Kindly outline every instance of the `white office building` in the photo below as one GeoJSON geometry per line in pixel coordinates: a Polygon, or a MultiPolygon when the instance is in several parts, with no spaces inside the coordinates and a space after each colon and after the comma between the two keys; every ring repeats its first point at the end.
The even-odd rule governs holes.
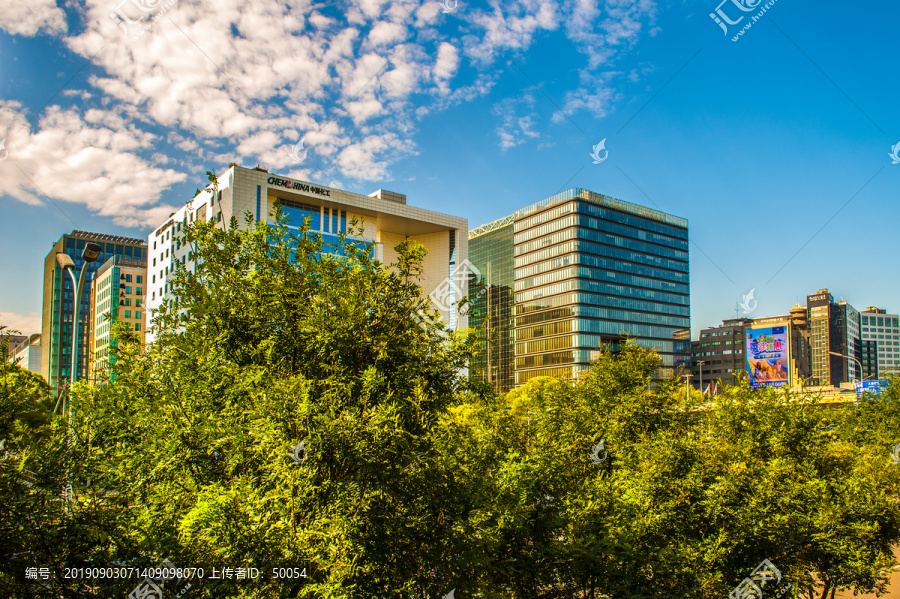
{"type": "Polygon", "coordinates": [[[866,373],[871,378],[881,378],[888,376],[900,374],[900,329],[897,314],[887,314],[885,310],[874,307],[867,307],[860,315],[861,336],[863,347],[863,366],[866,373]]]}
{"type": "MultiPolygon", "coordinates": [[[[153,340],[152,318],[164,299],[170,296],[175,260],[189,266],[188,247],[177,241],[184,227],[198,220],[211,220],[226,227],[233,215],[241,228],[246,227],[245,215],[249,213],[256,221],[273,222],[274,202],[280,201],[289,226],[299,227],[308,217],[311,231],[318,231],[326,242],[336,242],[338,232],[345,233],[354,218],[363,225],[362,235],[347,239],[374,244],[374,257],[386,264],[396,261],[395,247],[407,238],[417,241],[429,249],[423,264],[423,274],[419,283],[427,295],[438,289],[468,257],[468,224],[466,219],[407,205],[405,195],[380,189],[368,195],[364,195],[272,174],[260,168],[252,169],[232,165],[218,177],[218,192],[214,198],[212,188],[205,189],[148,236],[148,287],[147,297],[149,341],[153,340]]],[[[467,316],[455,316],[455,311],[436,306],[445,322],[455,329],[467,327],[467,316]]],[[[456,281],[462,294],[467,292],[466,281],[456,281]]]]}

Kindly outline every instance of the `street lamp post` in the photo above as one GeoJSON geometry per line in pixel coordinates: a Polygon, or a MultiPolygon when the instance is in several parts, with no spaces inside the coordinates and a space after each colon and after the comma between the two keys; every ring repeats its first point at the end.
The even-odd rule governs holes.
{"type": "MultiPolygon", "coordinates": [[[[83,264],[76,283],[75,271],[77,267],[69,254],[59,253],[55,257],[61,268],[68,273],[73,285],[74,301],[72,355],[70,378],[70,390],[77,377],[76,370],[79,345],[79,306],[86,275],[87,265],[95,261],[102,253],[103,249],[99,244],[88,242],[82,251],[81,257],[83,264]]],[[[67,444],[71,450],[72,444],[72,420],[71,399],[67,394],[66,401],[68,405],[68,433],[67,444]]],[[[70,463],[67,469],[67,485],[65,490],[66,504],[67,510],[69,506],[69,498],[73,489],[70,456],[70,463]]]]}
{"type": "Polygon", "coordinates": [[[76,381],[76,370],[79,338],[78,325],[80,302],[86,275],[87,265],[97,260],[104,249],[98,244],[89,242],[83,248],[81,258],[84,262],[76,283],[75,272],[76,268],[73,260],[68,254],[60,253],[56,255],[57,261],[64,271],[68,273],[73,284],[74,302],[73,329],[72,362],[70,377],[71,384],[76,381]]]}
{"type": "Polygon", "coordinates": [[[857,362],[859,366],[859,376],[860,380],[864,380],[863,377],[863,368],[860,360],[852,356],[847,355],[843,354],[837,352],[829,351],[829,354],[835,356],[851,359],[857,362]]]}
{"type": "Polygon", "coordinates": [[[689,390],[690,386],[690,379],[693,375],[689,373],[686,373],[683,375],[685,379],[686,393],[686,401],[689,402],[690,400],[689,390]]]}
{"type": "Polygon", "coordinates": [[[707,362],[701,360],[697,362],[699,366],[699,382],[701,397],[703,397],[704,393],[702,383],[702,367],[707,362]]]}

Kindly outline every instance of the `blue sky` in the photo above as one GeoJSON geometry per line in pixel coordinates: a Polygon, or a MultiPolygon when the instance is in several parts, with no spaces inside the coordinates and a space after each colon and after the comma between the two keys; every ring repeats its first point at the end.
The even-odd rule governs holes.
{"type": "Polygon", "coordinates": [[[494,2],[460,0],[446,13],[439,2],[214,2],[206,0],[81,0],[74,2],[0,0],[0,140],[0,290],[0,321],[31,333],[39,330],[42,261],[53,242],[72,228],[141,238],[201,186],[206,169],[221,170],[231,161],[366,194],[380,187],[407,194],[410,204],[465,217],[471,229],[566,188],[581,187],[688,218],[691,238],[692,327],[695,331],[735,315],[735,304],[753,288],[757,306],[752,317],[781,314],[822,286],[861,309],[871,304],[900,312],[897,266],[900,168],[888,155],[900,139],[900,66],[895,45],[900,6],[887,0],[829,6],[810,0],[776,0],[735,43],[731,38],[768,4],[760,0],[653,2],[555,0],[494,2]],[[718,7],[731,20],[743,19],[725,34],[709,16],[718,7]],[[300,165],[292,164],[290,150],[301,139],[309,155],[300,165]],[[593,165],[589,152],[603,138],[609,156],[593,165]]]}

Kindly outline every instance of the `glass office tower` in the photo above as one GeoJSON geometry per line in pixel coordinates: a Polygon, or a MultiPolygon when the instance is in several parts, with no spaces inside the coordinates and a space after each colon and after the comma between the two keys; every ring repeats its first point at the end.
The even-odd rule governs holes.
{"type": "MultiPolygon", "coordinates": [[[[521,385],[534,376],[554,376],[572,380],[596,358],[604,345],[616,349],[625,338],[633,338],[643,347],[655,349],[663,361],[656,378],[672,377],[676,360],[676,344],[690,324],[688,228],[687,220],[582,189],[571,189],[516,211],[509,219],[513,226],[513,303],[512,326],[514,342],[513,385],[521,385]]],[[[485,343],[472,370],[480,376],[490,368],[503,369],[499,356],[488,356],[485,343]]],[[[480,254],[472,249],[472,262],[483,274],[489,261],[484,255],[501,256],[501,250],[497,246],[480,254]]],[[[492,232],[498,244],[511,242],[498,229],[492,232]]],[[[483,306],[479,299],[473,310],[483,306]]],[[[469,244],[476,247],[477,236],[469,244]]],[[[470,288],[470,298],[478,291],[470,288]]]]}
{"type": "Polygon", "coordinates": [[[544,375],[573,378],[599,355],[599,349],[606,344],[615,349],[622,340],[633,337],[642,347],[656,349],[663,361],[656,378],[672,377],[675,360],[675,333],[690,326],[688,235],[687,220],[582,189],[572,189],[517,211],[515,227],[516,355],[516,384],[522,384],[532,377],[544,375]]]}
{"type": "Polygon", "coordinates": [[[479,344],[478,352],[470,364],[470,377],[492,384],[497,393],[504,393],[513,388],[515,382],[514,371],[514,333],[513,318],[514,294],[514,214],[469,232],[469,259],[480,272],[480,277],[475,277],[469,283],[469,326],[477,331],[479,344]]]}
{"type": "Polygon", "coordinates": [[[75,298],[70,277],[60,268],[56,259],[56,253],[67,253],[75,263],[77,277],[84,265],[81,255],[86,243],[91,242],[101,245],[103,252],[94,263],[88,263],[84,287],[81,294],[77,330],[80,336],[79,355],[76,360],[77,380],[86,377],[91,338],[90,315],[90,288],[95,272],[108,260],[114,256],[129,259],[146,261],[147,257],[146,240],[79,231],[74,231],[70,234],[63,235],[53,246],[45,258],[43,291],[41,364],[42,374],[54,390],[71,379],[72,342],[75,330],[74,315],[75,298]]]}

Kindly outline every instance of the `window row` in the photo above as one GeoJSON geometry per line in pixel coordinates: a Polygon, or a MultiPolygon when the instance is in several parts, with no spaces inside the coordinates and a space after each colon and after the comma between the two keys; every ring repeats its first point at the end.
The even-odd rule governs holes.
{"type": "Polygon", "coordinates": [[[632,238],[685,251],[689,250],[687,240],[668,237],[616,223],[591,217],[586,215],[573,214],[520,233],[515,233],[514,244],[519,245],[531,240],[574,226],[583,227],[612,234],[617,236],[632,238]]]}
{"type": "Polygon", "coordinates": [[[651,244],[591,229],[580,227],[571,227],[564,230],[524,243],[515,245],[515,255],[520,255],[572,239],[581,239],[603,243],[611,246],[629,249],[653,255],[687,261],[689,252],[651,244]]]}
{"type": "Polygon", "coordinates": [[[519,302],[515,307],[516,316],[526,314],[534,311],[573,304],[583,304],[642,311],[654,314],[667,314],[681,316],[689,318],[691,309],[687,306],[681,306],[614,297],[610,297],[604,294],[584,293],[571,293],[552,297],[536,299],[530,302],[519,302]]]}
{"type": "Polygon", "coordinates": [[[657,326],[601,320],[585,319],[574,319],[568,321],[564,321],[534,326],[516,330],[516,340],[527,340],[533,338],[567,332],[600,333],[638,337],[671,338],[677,329],[657,326]]]}
{"type": "Polygon", "coordinates": [[[688,285],[654,279],[650,279],[633,275],[582,266],[573,266],[564,269],[555,271],[542,275],[521,280],[515,281],[515,291],[522,291],[534,287],[574,278],[586,278],[595,281],[605,281],[688,295],[690,290],[688,285]]]}
{"type": "Polygon", "coordinates": [[[570,307],[551,310],[517,317],[516,322],[517,326],[524,326],[550,320],[577,316],[633,322],[663,325],[681,328],[690,328],[690,318],[656,314],[595,307],[583,305],[575,305],[570,307]]]}
{"type": "Polygon", "coordinates": [[[618,222],[642,229],[664,234],[673,237],[688,240],[688,231],[684,228],[668,225],[653,219],[632,215],[626,212],[603,207],[586,200],[581,199],[567,203],[544,212],[524,218],[515,223],[515,232],[521,232],[569,213],[576,212],[590,214],[614,222],[618,222]]]}
{"type": "Polygon", "coordinates": [[[550,247],[541,249],[526,255],[518,255],[514,260],[516,268],[543,261],[555,257],[571,253],[585,253],[598,255],[624,261],[648,265],[653,267],[662,268],[685,273],[689,273],[689,264],[684,261],[676,261],[657,256],[635,252],[581,240],[573,240],[550,247]]]}
{"type": "Polygon", "coordinates": [[[571,291],[583,291],[621,296],[627,298],[636,298],[652,300],[689,306],[689,298],[685,295],[677,295],[660,291],[655,291],[639,288],[617,285],[582,279],[574,279],[544,286],[516,293],[516,304],[547,296],[551,296],[571,291]]]}
{"type": "MultiPolygon", "coordinates": [[[[608,337],[592,334],[575,333],[566,335],[528,341],[517,342],[515,352],[517,357],[529,354],[542,353],[566,348],[596,350],[608,342],[608,337]]],[[[673,342],[660,340],[641,338],[636,338],[633,342],[646,349],[654,349],[659,353],[662,365],[674,366],[673,342]]]]}
{"type": "Polygon", "coordinates": [[[519,279],[536,275],[556,269],[571,265],[578,264],[614,271],[619,271],[639,275],[670,280],[685,284],[689,284],[689,275],[685,273],[675,272],[591,255],[583,253],[571,253],[566,255],[535,264],[522,268],[516,269],[514,278],[519,279]]]}

